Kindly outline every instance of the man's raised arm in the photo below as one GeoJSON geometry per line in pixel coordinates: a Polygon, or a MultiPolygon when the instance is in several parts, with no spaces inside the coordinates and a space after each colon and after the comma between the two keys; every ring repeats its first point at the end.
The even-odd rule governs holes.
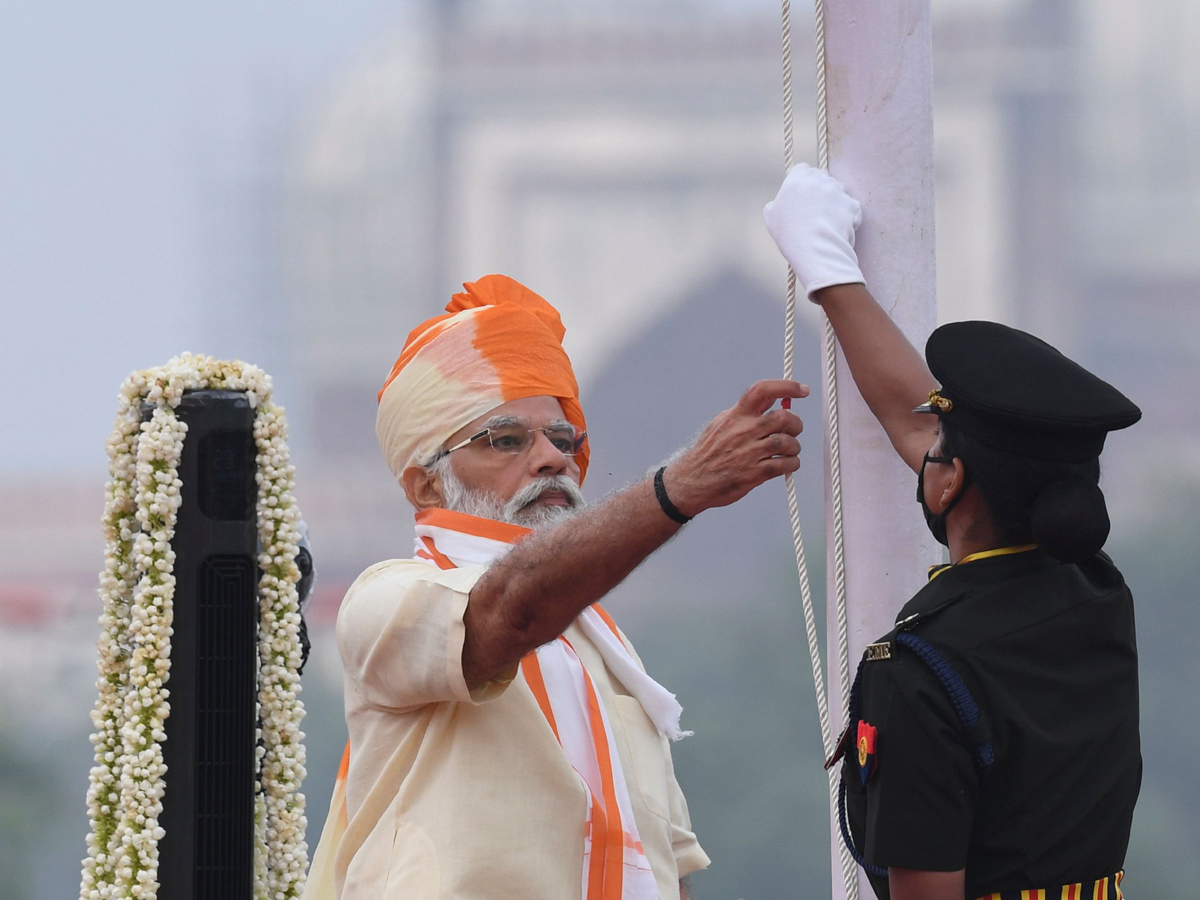
{"type": "Polygon", "coordinates": [[[776,198],[763,210],[768,229],[813,301],[827,313],[858,389],[887,434],[898,454],[913,470],[919,470],[923,456],[935,439],[936,417],[913,414],[912,409],[927,399],[929,391],[938,386],[918,353],[866,289],[853,247],[855,231],[861,220],[860,207],[828,173],[800,163],[789,172],[776,198]]]}
{"type": "MultiPolygon", "coordinates": [[[[468,685],[479,685],[500,673],[530,651],[560,634],[581,611],[604,596],[655,550],[673,536],[681,526],[664,512],[650,476],[552,528],[529,536],[487,570],[471,592],[464,619],[466,630],[462,664],[468,685]]],[[[808,388],[794,381],[770,380],[755,383],[734,406],[710,421],[695,442],[668,465],[661,480],[669,500],[685,518],[737,501],[763,482],[799,468],[801,419],[789,411],[771,408],[777,399],[807,397],[808,388]]]]}

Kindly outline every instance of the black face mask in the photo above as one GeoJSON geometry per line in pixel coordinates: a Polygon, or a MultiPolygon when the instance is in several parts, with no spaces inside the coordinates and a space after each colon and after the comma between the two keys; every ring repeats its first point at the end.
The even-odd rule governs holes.
{"type": "Polygon", "coordinates": [[[927,453],[924,457],[918,474],[917,499],[922,509],[928,529],[937,542],[948,547],[946,516],[962,497],[966,486],[964,472],[964,482],[963,487],[940,514],[933,513],[926,504],[924,497],[924,472],[926,464],[930,463],[941,464],[952,464],[954,457],[940,456],[932,456],[927,453]]]}

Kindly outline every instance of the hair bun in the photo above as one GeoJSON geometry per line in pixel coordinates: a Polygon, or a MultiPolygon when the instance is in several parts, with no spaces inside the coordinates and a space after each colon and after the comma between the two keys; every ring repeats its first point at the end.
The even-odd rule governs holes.
{"type": "Polygon", "coordinates": [[[1033,540],[1052,556],[1065,562],[1083,562],[1094,556],[1103,546],[1109,534],[1110,522],[1103,493],[1095,481],[1077,476],[1066,476],[1047,483],[1037,495],[1030,512],[1030,523],[1033,540]]]}

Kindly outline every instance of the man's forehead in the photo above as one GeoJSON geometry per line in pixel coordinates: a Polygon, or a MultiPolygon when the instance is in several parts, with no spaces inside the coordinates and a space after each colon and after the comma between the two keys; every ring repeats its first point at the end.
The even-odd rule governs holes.
{"type": "MultiPolygon", "coordinates": [[[[491,415],[481,423],[480,428],[500,428],[508,426],[516,426],[531,427],[535,424],[531,419],[525,416],[510,414],[491,415]]],[[[537,427],[557,428],[558,427],[571,428],[570,423],[563,417],[538,421],[537,427]]]]}
{"type": "Polygon", "coordinates": [[[542,395],[509,401],[493,408],[462,428],[460,432],[468,432],[482,428],[503,424],[528,423],[540,427],[555,423],[567,421],[560,402],[556,397],[542,395]]]}

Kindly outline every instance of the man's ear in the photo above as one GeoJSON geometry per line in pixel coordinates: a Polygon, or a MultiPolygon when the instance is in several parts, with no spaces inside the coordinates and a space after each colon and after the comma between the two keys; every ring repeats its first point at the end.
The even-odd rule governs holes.
{"type": "Polygon", "coordinates": [[[432,469],[414,465],[407,468],[402,473],[401,482],[407,498],[413,507],[418,511],[430,508],[444,508],[444,498],[440,475],[432,469]]]}

